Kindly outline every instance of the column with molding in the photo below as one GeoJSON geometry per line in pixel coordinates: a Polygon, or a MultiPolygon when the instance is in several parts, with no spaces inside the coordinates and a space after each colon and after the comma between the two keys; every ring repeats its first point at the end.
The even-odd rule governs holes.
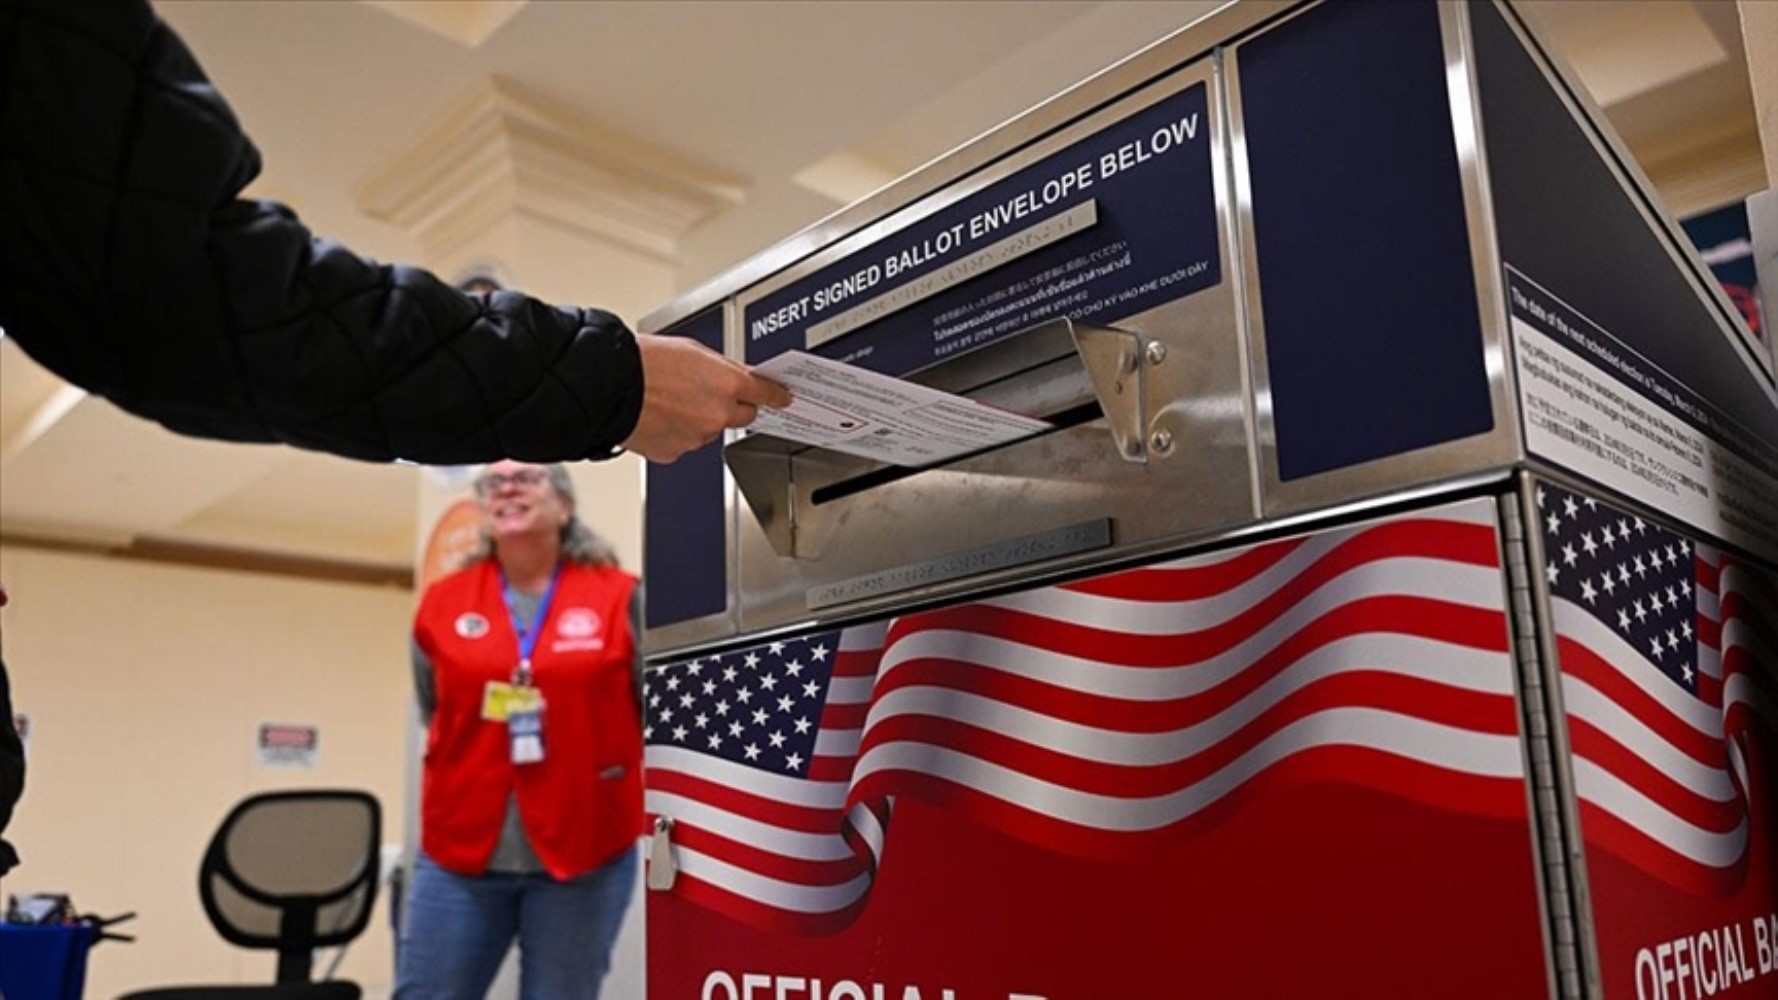
{"type": "MultiPolygon", "coordinates": [[[[417,263],[450,280],[483,275],[549,302],[602,307],[631,322],[675,295],[680,241],[697,226],[742,202],[745,186],[740,179],[606,128],[571,107],[497,76],[482,79],[365,179],[356,196],[361,212],[410,232],[422,254],[417,263]]],[[[570,464],[581,518],[615,546],[625,567],[638,572],[641,564],[641,460],[626,455],[606,462],[570,464]]],[[[469,470],[439,468],[419,477],[416,582],[423,586],[432,545],[467,513],[469,470]]],[[[640,995],[642,988],[642,907],[638,899],[627,918],[606,985],[609,996],[640,995]]],[[[424,735],[416,731],[408,749],[405,854],[410,863],[417,849],[419,765],[424,735]]],[[[512,955],[489,996],[517,996],[512,955]]]]}

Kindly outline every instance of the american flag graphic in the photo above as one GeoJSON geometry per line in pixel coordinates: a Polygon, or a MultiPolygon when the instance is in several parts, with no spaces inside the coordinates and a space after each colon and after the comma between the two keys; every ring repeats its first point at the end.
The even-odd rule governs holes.
{"type": "Polygon", "coordinates": [[[1575,781],[1585,838],[1678,888],[1695,893],[1725,894],[1738,886],[1750,846],[1746,726],[1753,715],[1771,716],[1764,690],[1771,665],[1772,605],[1770,586],[1725,554],[1586,495],[1543,483],[1535,494],[1542,530],[1575,781]]]}
{"type": "Polygon", "coordinates": [[[644,715],[646,803],[649,814],[674,818],[673,846],[680,873],[678,889],[685,897],[756,926],[798,933],[827,933],[845,926],[863,905],[882,838],[882,826],[871,807],[847,811],[847,788],[882,643],[880,627],[828,632],[663,666],[648,675],[644,715]]]}
{"type": "Polygon", "coordinates": [[[1526,804],[1495,504],[1483,498],[1333,531],[1150,566],[659,668],[648,679],[648,811],[671,818],[685,897],[756,926],[805,933],[829,933],[848,924],[865,904],[897,797],[914,797],[1066,855],[1134,862],[1176,846],[1225,817],[1243,801],[1306,781],[1362,785],[1457,813],[1524,819],[1526,804]],[[804,686],[734,719],[743,694],[757,707],[768,678],[780,692],[795,663],[804,686]],[[811,722],[810,743],[790,743],[798,722],[811,722]]]}

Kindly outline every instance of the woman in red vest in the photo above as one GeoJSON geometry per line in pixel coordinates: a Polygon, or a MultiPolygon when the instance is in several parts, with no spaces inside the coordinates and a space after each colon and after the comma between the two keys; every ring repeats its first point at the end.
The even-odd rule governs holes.
{"type": "Polygon", "coordinates": [[[618,568],[613,551],[574,516],[573,484],[562,467],[500,461],[475,480],[487,544],[461,569],[428,588],[413,625],[413,660],[419,704],[429,729],[423,776],[421,838],[399,950],[397,998],[483,998],[515,936],[520,948],[521,997],[530,1000],[596,997],[638,872],[637,841],[642,829],[642,742],[639,715],[640,653],[635,637],[636,579],[618,568]]]}

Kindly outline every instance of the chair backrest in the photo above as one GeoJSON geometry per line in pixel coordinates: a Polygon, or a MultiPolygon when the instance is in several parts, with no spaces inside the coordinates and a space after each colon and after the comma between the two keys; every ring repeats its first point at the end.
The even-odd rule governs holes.
{"type": "Polygon", "coordinates": [[[214,926],[225,939],[239,946],[279,951],[277,982],[308,982],[314,948],[342,945],[356,937],[369,922],[379,880],[381,817],[378,801],[365,792],[352,790],[297,790],[254,794],[232,809],[210,842],[200,869],[200,898],[214,926]]]}

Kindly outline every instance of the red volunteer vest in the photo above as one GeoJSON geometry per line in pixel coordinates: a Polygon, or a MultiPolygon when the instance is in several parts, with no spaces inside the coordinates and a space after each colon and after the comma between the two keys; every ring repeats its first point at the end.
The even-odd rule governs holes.
{"type": "Polygon", "coordinates": [[[532,656],[533,679],[545,702],[543,720],[544,760],[530,764],[512,764],[507,725],[481,718],[484,689],[490,681],[511,682],[518,659],[518,640],[505,605],[497,561],[486,559],[438,581],[425,594],[414,625],[415,640],[433,662],[437,696],[424,762],[421,847],[442,868],[470,876],[484,873],[499,836],[509,794],[516,791],[518,810],[534,851],[552,877],[565,880],[592,870],[633,846],[642,830],[642,735],[632,684],[635,643],[628,622],[635,579],[620,570],[565,563],[532,656]]]}

